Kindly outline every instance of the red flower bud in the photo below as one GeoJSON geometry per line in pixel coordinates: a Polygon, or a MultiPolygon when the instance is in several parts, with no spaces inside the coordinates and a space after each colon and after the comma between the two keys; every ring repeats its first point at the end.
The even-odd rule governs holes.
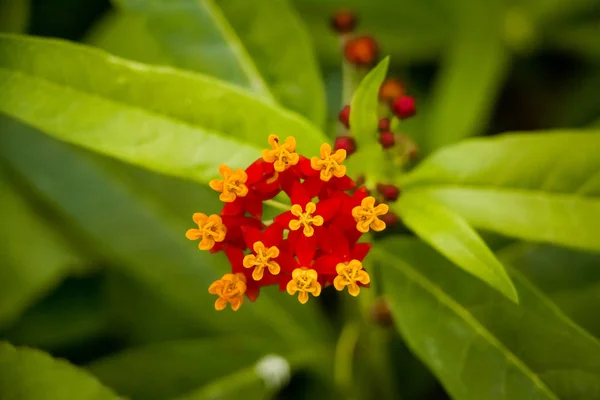
{"type": "Polygon", "coordinates": [[[337,137],[335,140],[334,146],[334,150],[342,149],[346,150],[347,156],[351,155],[352,154],[356,151],[356,145],[355,141],[352,137],[346,136],[340,136],[342,137],[337,137]]]}
{"type": "Polygon", "coordinates": [[[379,120],[378,128],[379,132],[382,132],[389,131],[390,127],[390,120],[387,118],[383,118],[379,120]]]}
{"type": "Polygon", "coordinates": [[[376,186],[377,191],[383,196],[385,201],[388,202],[392,202],[397,200],[400,194],[400,192],[399,188],[394,185],[388,184],[384,184],[378,183],[376,186]]]}
{"type": "Polygon", "coordinates": [[[379,219],[385,222],[387,227],[393,227],[400,222],[400,218],[394,213],[390,211],[379,219]]]}
{"type": "Polygon", "coordinates": [[[344,34],[352,32],[355,29],[357,21],[355,15],[351,12],[346,10],[342,10],[335,13],[331,19],[331,25],[334,31],[341,34],[344,34]]]}
{"type": "Polygon", "coordinates": [[[405,94],[405,89],[403,84],[399,81],[391,78],[384,81],[380,88],[379,93],[379,97],[381,101],[386,102],[391,104],[397,99],[405,94]]]}
{"type": "Polygon", "coordinates": [[[344,47],[344,52],[346,60],[351,63],[357,65],[370,65],[374,63],[377,57],[378,51],[378,46],[374,39],[368,36],[360,36],[349,40],[344,47]]]}
{"type": "Polygon", "coordinates": [[[401,119],[405,119],[415,115],[416,111],[414,98],[410,96],[401,96],[394,101],[392,105],[393,112],[401,119]]]}
{"type": "Polygon", "coordinates": [[[371,318],[374,323],[381,326],[388,327],[393,326],[393,318],[389,306],[387,302],[384,298],[378,297],[375,301],[371,308],[371,318]]]}
{"type": "Polygon", "coordinates": [[[381,133],[380,132],[379,141],[380,143],[385,150],[394,146],[395,142],[394,134],[392,132],[386,131],[381,133]]]}
{"type": "Polygon", "coordinates": [[[347,128],[349,128],[349,126],[350,106],[346,105],[339,113],[338,116],[338,120],[347,128]]]}

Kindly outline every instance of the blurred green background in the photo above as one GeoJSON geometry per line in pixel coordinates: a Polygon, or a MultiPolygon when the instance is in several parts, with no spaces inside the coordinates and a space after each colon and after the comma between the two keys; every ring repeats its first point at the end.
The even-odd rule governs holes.
{"type": "MultiPolygon", "coordinates": [[[[361,333],[351,380],[359,380],[357,398],[448,399],[447,394],[428,370],[408,350],[398,335],[373,308],[378,303],[342,299],[330,290],[304,308],[289,296],[267,297],[238,313],[216,313],[205,287],[216,277],[202,267],[224,265],[223,257],[201,254],[183,237],[194,211],[218,212],[218,199],[205,187],[143,170],[52,139],[0,114],[0,336],[14,344],[35,347],[85,367],[118,392],[135,399],[168,399],[198,391],[198,398],[211,398],[211,392],[231,388],[230,399],[270,396],[282,399],[351,398],[339,392],[349,385],[344,347],[353,348],[361,333]],[[289,384],[268,389],[253,375],[252,364],[267,354],[279,354],[289,359],[293,371],[289,384]],[[310,352],[319,352],[323,358],[317,367],[303,359],[310,352]],[[373,318],[353,322],[356,308],[373,318]]],[[[417,99],[418,115],[401,128],[421,146],[423,156],[437,148],[470,136],[542,129],[600,127],[600,0],[419,0],[311,0],[273,1],[263,16],[247,12],[253,2],[214,1],[226,13],[216,16],[209,3],[198,1],[197,15],[168,6],[170,21],[158,2],[116,1],[118,10],[106,0],[0,0],[0,31],[64,38],[97,46],[122,57],[153,64],[170,65],[212,75],[258,91],[229,59],[236,43],[210,25],[217,18],[227,18],[252,57],[263,60],[260,72],[274,83],[272,91],[282,103],[306,116],[333,137],[341,104],[341,57],[338,38],[329,25],[330,16],[339,9],[353,9],[359,20],[358,33],[370,34],[379,42],[382,55],[391,55],[391,75],[400,79],[417,99]],[[298,35],[298,48],[280,48],[281,53],[304,51],[310,58],[313,45],[318,63],[304,74],[285,76],[285,66],[278,65],[277,47],[253,47],[263,33],[256,26],[263,26],[279,13],[294,13],[299,25],[272,35],[294,35],[300,30],[311,35],[298,35]],[[323,76],[326,91],[309,87],[310,99],[299,102],[288,80],[311,83],[312,73],[323,76]]],[[[599,308],[600,256],[551,247],[548,251],[537,247],[515,254],[511,261],[572,318],[597,337],[600,333],[599,308]]],[[[493,236],[488,243],[503,249],[506,239],[493,236]]]]}

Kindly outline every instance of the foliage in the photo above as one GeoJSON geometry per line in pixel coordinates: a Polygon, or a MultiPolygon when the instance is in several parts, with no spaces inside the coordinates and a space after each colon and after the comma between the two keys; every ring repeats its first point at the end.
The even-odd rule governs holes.
{"type": "MultiPolygon", "coordinates": [[[[0,0],[0,265],[0,381],[1,399],[168,399],[361,398],[460,399],[600,399],[600,327],[598,320],[600,269],[600,118],[597,25],[599,0],[457,1],[453,6],[440,1],[276,0],[120,0],[68,6],[59,1],[0,0]],[[357,152],[347,152],[347,175],[365,186],[378,202],[388,203],[387,230],[367,235],[372,250],[362,263],[371,280],[357,298],[338,295],[335,282],[305,304],[275,287],[263,288],[257,302],[247,302],[237,311],[216,311],[208,286],[230,269],[225,254],[202,251],[184,238],[194,212],[218,213],[222,206],[210,180],[218,178],[221,164],[243,169],[259,157],[270,134],[296,137],[298,155],[325,157],[321,145],[351,137],[357,152]],[[379,47],[376,59],[353,65],[342,56],[350,34],[333,32],[330,17],[343,9],[353,10],[359,21],[358,35],[372,35],[379,47]],[[392,78],[401,81],[401,93],[388,102],[380,90],[392,78]],[[416,99],[416,114],[399,112],[397,100],[409,95],[416,99]],[[60,33],[78,31],[84,15],[93,19],[77,40],[65,40],[60,33]],[[348,122],[337,123],[339,110],[350,105],[348,122]],[[382,133],[394,139],[393,147],[383,149],[382,133]],[[65,18],[60,32],[47,23],[65,18]]],[[[265,223],[290,207],[281,196],[265,202],[265,223]]],[[[335,237],[335,222],[325,222],[327,233],[335,237]]]]}

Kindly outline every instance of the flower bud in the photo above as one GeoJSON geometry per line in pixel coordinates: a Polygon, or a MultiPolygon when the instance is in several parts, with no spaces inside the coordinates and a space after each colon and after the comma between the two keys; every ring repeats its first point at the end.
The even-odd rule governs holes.
{"type": "Polygon", "coordinates": [[[389,131],[390,127],[390,120],[387,118],[383,118],[379,120],[378,128],[379,132],[382,132],[389,131]]]}
{"type": "Polygon", "coordinates": [[[374,39],[369,36],[361,36],[350,39],[346,44],[344,48],[344,54],[347,61],[352,64],[360,66],[363,65],[372,65],[376,60],[378,52],[378,46],[374,39]]]}
{"type": "Polygon", "coordinates": [[[384,81],[380,88],[379,93],[379,97],[381,101],[392,104],[394,101],[405,94],[405,89],[403,84],[399,81],[395,79],[391,78],[384,81]]]}
{"type": "Polygon", "coordinates": [[[392,228],[400,222],[400,218],[394,213],[390,211],[386,214],[380,217],[380,219],[384,222],[385,222],[387,227],[392,228]]]}
{"type": "Polygon", "coordinates": [[[331,25],[334,31],[341,34],[351,33],[355,29],[357,22],[355,14],[347,10],[342,10],[335,13],[331,19],[331,25]]]}
{"type": "Polygon", "coordinates": [[[378,183],[376,186],[377,191],[381,194],[386,202],[392,202],[397,200],[400,194],[400,192],[399,188],[394,185],[390,184],[384,184],[378,183]]]}
{"type": "Polygon", "coordinates": [[[349,126],[350,106],[346,105],[339,113],[338,116],[338,120],[347,128],[349,128],[349,126]]]}
{"type": "Polygon", "coordinates": [[[414,98],[410,96],[401,96],[394,101],[392,105],[393,112],[395,113],[398,118],[402,119],[406,119],[416,114],[415,102],[414,98]]]}
{"type": "Polygon", "coordinates": [[[345,149],[348,156],[352,154],[356,151],[356,144],[353,138],[348,136],[340,136],[335,139],[334,148],[334,150],[345,149]]]}
{"type": "Polygon", "coordinates": [[[379,137],[379,141],[383,148],[386,149],[390,148],[394,146],[395,142],[394,134],[392,132],[386,131],[385,132],[381,132],[379,137]]]}
{"type": "Polygon", "coordinates": [[[375,300],[375,302],[371,308],[371,319],[375,324],[386,327],[389,327],[393,325],[393,318],[389,306],[387,302],[384,298],[380,297],[375,300]]]}

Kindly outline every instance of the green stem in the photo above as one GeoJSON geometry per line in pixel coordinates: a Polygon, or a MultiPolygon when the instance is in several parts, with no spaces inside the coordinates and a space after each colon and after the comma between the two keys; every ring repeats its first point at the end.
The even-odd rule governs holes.
{"type": "Polygon", "coordinates": [[[355,351],[359,336],[360,331],[359,326],[356,322],[348,322],[343,328],[339,337],[335,352],[334,367],[334,381],[337,387],[346,399],[353,391],[352,385],[353,377],[353,362],[355,351]]]}
{"type": "Polygon", "coordinates": [[[264,204],[274,208],[279,209],[284,211],[288,211],[292,208],[290,206],[275,200],[266,200],[265,199],[264,204]]]}

